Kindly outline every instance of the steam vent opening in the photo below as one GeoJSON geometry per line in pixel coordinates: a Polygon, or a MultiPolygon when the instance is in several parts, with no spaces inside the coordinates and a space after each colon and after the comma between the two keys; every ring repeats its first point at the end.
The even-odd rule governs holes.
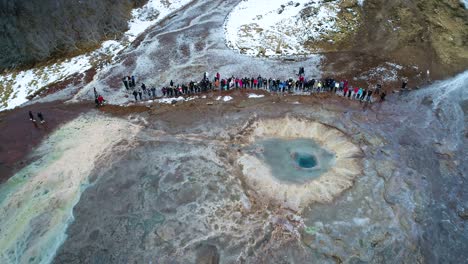
{"type": "Polygon", "coordinates": [[[290,118],[260,120],[252,124],[246,129],[247,139],[245,143],[245,150],[238,160],[247,184],[257,193],[260,199],[266,199],[270,202],[275,202],[292,209],[300,210],[312,202],[330,202],[345,190],[352,187],[355,178],[361,174],[362,168],[362,153],[360,148],[352,142],[351,138],[336,128],[309,120],[290,118]]]}

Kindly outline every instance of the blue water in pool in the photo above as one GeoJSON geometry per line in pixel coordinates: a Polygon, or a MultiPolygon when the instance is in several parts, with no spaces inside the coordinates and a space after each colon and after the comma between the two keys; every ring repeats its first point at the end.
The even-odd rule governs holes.
{"type": "Polygon", "coordinates": [[[250,149],[257,157],[265,162],[271,169],[273,176],[281,181],[286,183],[303,184],[318,177],[330,169],[335,163],[335,154],[328,151],[322,148],[314,141],[310,139],[301,138],[297,139],[289,139],[270,138],[258,140],[252,145],[250,149]]]}

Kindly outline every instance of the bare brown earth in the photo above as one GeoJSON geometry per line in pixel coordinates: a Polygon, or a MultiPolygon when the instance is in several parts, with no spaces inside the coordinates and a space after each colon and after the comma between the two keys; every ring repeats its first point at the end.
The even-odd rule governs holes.
{"type": "MultiPolygon", "coordinates": [[[[326,58],[323,62],[325,73],[351,76],[357,76],[364,71],[377,66],[383,62],[394,62],[405,67],[398,75],[409,79],[409,83],[414,87],[433,80],[443,79],[466,70],[468,66],[468,12],[458,0],[418,0],[414,1],[404,0],[366,0],[363,9],[361,25],[355,35],[338,44],[334,49],[340,52],[329,52],[324,54],[326,58]],[[431,74],[426,75],[428,69],[431,74]]],[[[350,0],[351,5],[357,5],[356,1],[350,0]]]]}

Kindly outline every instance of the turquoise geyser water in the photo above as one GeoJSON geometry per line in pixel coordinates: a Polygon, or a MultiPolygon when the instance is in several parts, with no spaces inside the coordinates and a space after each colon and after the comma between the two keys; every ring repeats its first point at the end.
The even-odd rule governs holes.
{"type": "Polygon", "coordinates": [[[293,139],[270,138],[259,140],[254,144],[254,148],[258,150],[256,155],[267,164],[270,168],[273,176],[285,183],[302,184],[314,179],[326,172],[335,164],[335,154],[328,151],[323,148],[312,139],[301,138],[293,139]]]}
{"type": "Polygon", "coordinates": [[[65,233],[69,223],[73,220],[73,207],[79,201],[81,194],[88,186],[88,176],[94,168],[95,161],[102,157],[110,147],[121,140],[125,136],[132,134],[137,130],[122,120],[104,117],[88,113],[88,117],[82,116],[67,124],[55,132],[35,151],[34,156],[39,157],[36,161],[21,170],[0,187],[0,263],[50,263],[54,256],[56,251],[66,238],[65,233]]]}

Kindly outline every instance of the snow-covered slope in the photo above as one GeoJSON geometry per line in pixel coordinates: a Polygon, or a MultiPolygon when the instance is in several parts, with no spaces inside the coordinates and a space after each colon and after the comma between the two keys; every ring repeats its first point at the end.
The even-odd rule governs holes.
{"type": "MultiPolygon", "coordinates": [[[[242,53],[254,56],[259,55],[267,56],[282,55],[294,55],[310,53],[311,50],[305,47],[306,42],[322,41],[324,36],[335,33],[340,31],[339,18],[340,11],[350,12],[352,19],[358,19],[358,14],[351,8],[346,7],[341,0],[333,0],[329,1],[321,0],[314,1],[308,0],[245,0],[240,3],[229,15],[224,26],[227,44],[231,48],[238,50],[242,53]]],[[[359,5],[355,0],[353,5],[359,5]]]]}
{"type": "Polygon", "coordinates": [[[132,18],[129,24],[129,30],[125,33],[123,38],[118,41],[113,40],[105,41],[100,48],[87,54],[78,56],[52,65],[35,68],[19,72],[11,73],[7,73],[0,75],[0,110],[11,109],[28,101],[27,96],[50,84],[63,80],[77,73],[82,73],[91,68],[100,60],[110,61],[115,57],[117,53],[126,48],[129,44],[135,40],[137,36],[166,17],[170,14],[188,4],[194,0],[149,0],[147,4],[132,11],[132,18]]]}

